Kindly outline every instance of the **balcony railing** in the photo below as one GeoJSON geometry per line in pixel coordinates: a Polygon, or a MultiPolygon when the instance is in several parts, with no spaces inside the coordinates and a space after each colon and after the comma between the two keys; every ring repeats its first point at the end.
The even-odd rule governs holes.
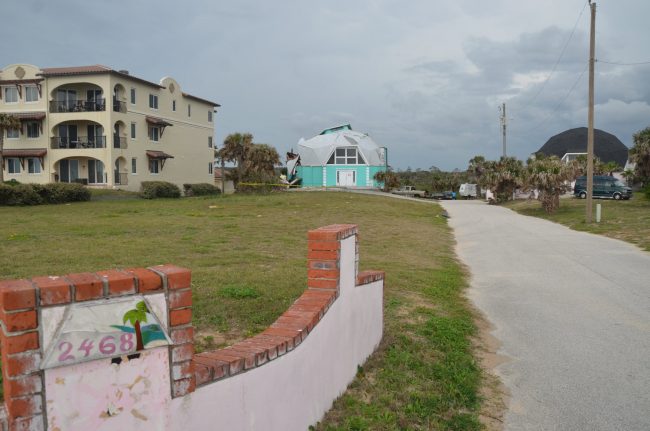
{"type": "Polygon", "coordinates": [[[114,172],[115,178],[115,184],[118,185],[128,185],[128,177],[127,173],[120,173],[116,171],[114,172]]]}
{"type": "Polygon", "coordinates": [[[106,103],[105,99],[96,99],[94,100],[84,101],[56,100],[50,101],[50,112],[60,113],[63,112],[85,112],[106,111],[106,103]]]}
{"type": "Polygon", "coordinates": [[[113,148],[120,149],[127,149],[127,138],[123,136],[119,136],[114,134],[113,137],[113,148]]]}
{"type": "Polygon", "coordinates": [[[51,149],[73,149],[96,148],[106,148],[106,136],[79,136],[75,138],[63,137],[51,137],[51,149]]]}
{"type": "Polygon", "coordinates": [[[126,102],[113,98],[113,111],[115,112],[126,113],[126,102]]]}

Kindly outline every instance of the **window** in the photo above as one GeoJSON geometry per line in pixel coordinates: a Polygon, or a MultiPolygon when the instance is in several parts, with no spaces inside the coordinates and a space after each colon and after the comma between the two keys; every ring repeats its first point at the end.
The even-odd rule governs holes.
{"type": "Polygon", "coordinates": [[[3,86],[5,103],[17,103],[18,101],[18,92],[16,87],[4,87],[3,86]]]}
{"type": "Polygon", "coordinates": [[[159,172],[159,160],[155,159],[150,159],[149,162],[149,169],[150,173],[154,174],[158,174],[159,172]]]}
{"type": "Polygon", "coordinates": [[[29,122],[31,123],[27,123],[27,134],[28,138],[38,138],[40,134],[39,125],[38,123],[34,122],[29,122]]]}
{"type": "Polygon", "coordinates": [[[132,158],[131,161],[131,173],[133,174],[137,174],[137,160],[136,158],[132,158]]]}
{"type": "Polygon", "coordinates": [[[188,104],[188,110],[187,108],[188,113],[188,117],[191,117],[191,106],[192,105],[188,104]]]}
{"type": "Polygon", "coordinates": [[[208,172],[209,174],[213,174],[213,164],[211,161],[208,166],[208,172]]]}
{"type": "Polygon", "coordinates": [[[136,139],[136,123],[131,123],[131,139],[136,139]]]}
{"type": "Polygon", "coordinates": [[[17,158],[7,158],[8,166],[8,173],[11,174],[19,174],[20,172],[20,166],[19,159],[17,158]]]}
{"type": "Polygon", "coordinates": [[[176,100],[173,100],[172,103],[172,111],[174,111],[175,113],[176,109],[176,100]]]}
{"type": "Polygon", "coordinates": [[[27,159],[28,163],[28,173],[33,174],[40,174],[41,172],[41,167],[40,160],[37,158],[29,158],[27,159]]]}
{"type": "Polygon", "coordinates": [[[149,136],[150,140],[154,142],[158,142],[160,137],[160,129],[157,127],[150,127],[149,130],[149,136]]]}
{"type": "Polygon", "coordinates": [[[337,148],[328,161],[328,164],[346,165],[361,164],[366,164],[363,158],[356,148],[337,148]]]}
{"type": "Polygon", "coordinates": [[[19,137],[19,129],[7,129],[7,133],[6,134],[8,139],[18,139],[19,137]]]}
{"type": "Polygon", "coordinates": [[[37,87],[35,86],[26,86],[25,89],[25,102],[37,102],[39,99],[39,92],[37,87]]]}
{"type": "Polygon", "coordinates": [[[149,107],[153,109],[158,109],[158,96],[156,95],[150,94],[149,97],[149,107]]]}
{"type": "Polygon", "coordinates": [[[136,90],[135,88],[131,88],[130,91],[130,103],[133,105],[137,104],[136,103],[136,90]]]}
{"type": "Polygon", "coordinates": [[[213,147],[213,137],[209,136],[211,137],[208,137],[208,147],[211,148],[213,147]]]}
{"type": "Polygon", "coordinates": [[[208,112],[208,122],[212,122],[213,120],[213,113],[210,109],[208,112]]]}

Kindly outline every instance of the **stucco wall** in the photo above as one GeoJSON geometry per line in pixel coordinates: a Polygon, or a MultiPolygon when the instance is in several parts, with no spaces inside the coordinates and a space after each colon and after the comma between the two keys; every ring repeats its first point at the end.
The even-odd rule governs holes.
{"type": "Polygon", "coordinates": [[[379,187],[382,185],[372,178],[377,172],[386,170],[386,166],[350,165],[326,165],[325,167],[321,166],[298,166],[297,171],[298,177],[302,178],[302,187],[337,187],[337,178],[336,180],[337,171],[356,171],[356,187],[379,187]],[[323,169],[325,169],[325,185],[323,182],[323,169]]]}

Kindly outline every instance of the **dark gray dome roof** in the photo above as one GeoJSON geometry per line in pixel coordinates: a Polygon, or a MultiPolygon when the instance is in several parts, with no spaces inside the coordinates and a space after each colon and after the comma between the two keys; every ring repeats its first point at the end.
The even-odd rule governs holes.
{"type": "MultiPolygon", "coordinates": [[[[550,138],[538,151],[547,155],[555,155],[561,158],[567,153],[587,153],[587,136],[588,130],[585,126],[565,131],[550,138]]],[[[624,167],[627,161],[629,149],[615,136],[600,129],[594,129],[594,153],[602,162],[606,163],[612,161],[616,162],[619,166],[624,167]]]]}

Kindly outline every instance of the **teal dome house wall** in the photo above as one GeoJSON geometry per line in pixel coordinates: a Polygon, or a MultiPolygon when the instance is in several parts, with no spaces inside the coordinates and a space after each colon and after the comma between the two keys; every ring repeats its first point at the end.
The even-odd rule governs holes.
{"type": "Polygon", "coordinates": [[[350,124],[342,126],[326,129],[318,135],[306,140],[302,138],[298,143],[297,156],[287,161],[288,179],[299,179],[302,187],[335,187],[358,188],[378,188],[384,185],[374,180],[374,176],[378,172],[387,170],[387,149],[376,144],[372,138],[366,134],[351,130],[350,124]]]}

